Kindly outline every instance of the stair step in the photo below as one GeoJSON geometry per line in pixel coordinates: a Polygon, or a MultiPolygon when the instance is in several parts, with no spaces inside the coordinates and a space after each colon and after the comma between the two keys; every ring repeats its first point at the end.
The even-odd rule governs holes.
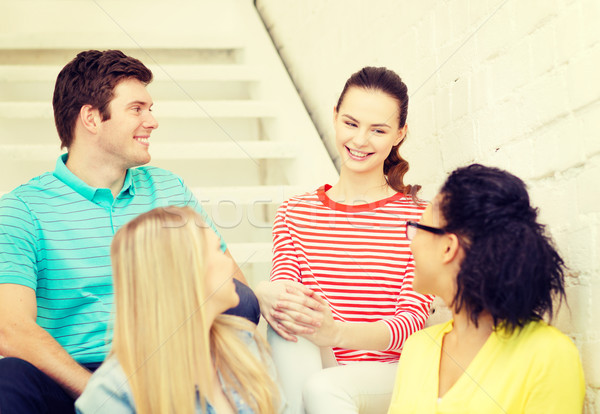
{"type": "MultiPolygon", "coordinates": [[[[250,65],[228,64],[205,64],[187,65],[165,64],[163,65],[147,65],[154,75],[154,82],[169,80],[188,81],[258,81],[261,77],[260,69],[250,65]]],[[[63,65],[0,65],[0,82],[22,82],[26,81],[45,82],[54,82],[63,65]]]]}
{"type": "Polygon", "coordinates": [[[232,141],[228,142],[184,143],[155,144],[151,145],[152,156],[154,160],[207,159],[246,159],[250,158],[261,159],[291,159],[296,157],[297,151],[294,145],[289,143],[269,141],[232,141]]]}
{"type": "Polygon", "coordinates": [[[24,36],[16,33],[12,33],[0,35],[0,49],[14,49],[34,51],[38,50],[55,49],[56,45],[60,45],[61,50],[71,50],[74,58],[77,51],[95,49],[99,50],[137,48],[141,48],[145,50],[162,49],[199,50],[242,50],[245,46],[245,42],[233,35],[225,36],[208,36],[188,37],[183,34],[177,34],[162,37],[150,32],[139,32],[132,35],[137,39],[144,39],[139,42],[131,38],[130,34],[122,32],[108,32],[96,31],[75,35],[71,33],[41,33],[24,36]]]}
{"type": "Polygon", "coordinates": [[[250,263],[270,263],[272,259],[272,243],[268,242],[256,242],[252,243],[234,243],[228,244],[228,248],[239,266],[241,267],[245,264],[250,263]]]}
{"type": "MultiPolygon", "coordinates": [[[[290,159],[295,158],[297,151],[294,145],[289,143],[269,141],[231,141],[226,142],[186,143],[155,143],[150,146],[153,161],[162,160],[242,159],[290,159]]],[[[61,152],[58,145],[14,145],[0,145],[0,159],[9,160],[44,161],[56,159],[61,152]]]]}
{"type": "Polygon", "coordinates": [[[192,190],[198,199],[205,205],[216,205],[222,202],[230,202],[239,205],[264,204],[280,204],[291,197],[302,193],[306,191],[299,186],[289,186],[281,185],[279,186],[254,186],[232,187],[211,187],[193,188],[192,190]]]}
{"type": "Polygon", "coordinates": [[[166,1],[104,0],[100,1],[46,0],[10,1],[3,0],[0,4],[0,15],[2,19],[2,29],[0,33],[0,47],[12,49],[39,49],[54,48],[58,45],[76,50],[134,48],[148,50],[154,48],[173,48],[238,49],[246,45],[245,34],[243,17],[236,9],[240,7],[239,1],[187,1],[183,3],[166,1]]]}
{"type": "MultiPolygon", "coordinates": [[[[207,101],[198,100],[196,101],[162,101],[154,106],[155,115],[158,119],[165,118],[238,118],[271,118],[277,116],[277,108],[274,102],[239,100],[207,101]]],[[[19,119],[54,118],[51,102],[16,102],[6,101],[0,103],[0,119],[19,119]]]]}

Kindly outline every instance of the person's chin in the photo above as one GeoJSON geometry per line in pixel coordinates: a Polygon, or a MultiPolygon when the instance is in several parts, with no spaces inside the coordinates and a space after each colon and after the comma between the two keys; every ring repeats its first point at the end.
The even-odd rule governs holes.
{"type": "Polygon", "coordinates": [[[150,154],[147,154],[147,156],[140,159],[139,162],[139,163],[137,166],[147,165],[146,164],[150,163],[151,159],[151,158],[150,154]]]}
{"type": "Polygon", "coordinates": [[[232,306],[230,307],[235,307],[239,305],[240,301],[240,298],[238,294],[234,290],[232,300],[232,306]]]}

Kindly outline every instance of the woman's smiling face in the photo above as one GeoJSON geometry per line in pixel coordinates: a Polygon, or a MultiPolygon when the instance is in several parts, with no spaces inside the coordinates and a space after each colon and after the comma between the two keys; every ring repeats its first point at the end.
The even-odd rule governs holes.
{"type": "Polygon", "coordinates": [[[347,169],[357,172],[370,172],[379,169],[383,175],[383,165],[393,146],[398,144],[404,138],[406,131],[406,124],[403,128],[399,128],[399,105],[396,99],[385,93],[378,90],[370,90],[354,87],[350,87],[347,91],[339,108],[335,108],[334,115],[334,125],[336,136],[336,146],[341,157],[342,169],[347,169]]]}

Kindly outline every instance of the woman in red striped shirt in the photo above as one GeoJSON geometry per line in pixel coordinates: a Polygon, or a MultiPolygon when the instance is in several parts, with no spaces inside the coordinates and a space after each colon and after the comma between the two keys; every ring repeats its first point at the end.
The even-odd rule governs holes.
{"type": "Polygon", "coordinates": [[[351,76],[346,83],[334,111],[336,146],[341,156],[340,179],[333,187],[327,184],[311,193],[291,198],[279,208],[273,228],[274,254],[270,282],[263,282],[256,289],[263,315],[270,325],[269,336],[281,383],[289,403],[296,412],[321,413],[385,413],[389,405],[397,363],[404,341],[425,324],[432,298],[415,293],[412,288],[414,264],[404,230],[405,221],[419,219],[425,206],[413,197],[418,188],[402,183],[409,164],[399,155],[399,148],[406,136],[408,101],[407,88],[398,75],[385,68],[366,67],[351,76]]]}

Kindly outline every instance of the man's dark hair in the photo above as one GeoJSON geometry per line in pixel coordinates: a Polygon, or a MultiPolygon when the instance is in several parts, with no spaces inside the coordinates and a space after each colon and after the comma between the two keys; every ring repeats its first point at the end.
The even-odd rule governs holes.
{"type": "Polygon", "coordinates": [[[146,85],[152,81],[153,76],[151,71],[141,62],[137,59],[127,56],[119,50],[109,50],[105,51],[89,50],[80,53],[62,69],[57,78],[54,91],[53,100],[54,116],[57,129],[61,142],[61,148],[69,148],[73,141],[75,124],[82,106],[89,105],[99,110],[103,122],[110,119],[109,103],[113,99],[115,87],[123,80],[132,78],[138,80],[146,85]]]}

